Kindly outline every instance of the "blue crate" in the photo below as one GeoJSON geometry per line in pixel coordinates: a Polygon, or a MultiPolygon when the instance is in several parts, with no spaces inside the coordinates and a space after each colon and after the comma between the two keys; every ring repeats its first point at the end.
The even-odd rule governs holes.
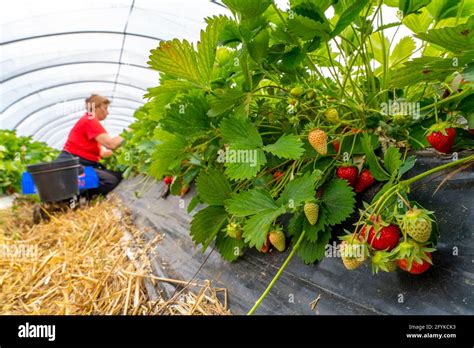
{"type": "MultiPolygon", "coordinates": [[[[82,190],[97,188],[99,185],[99,181],[98,177],[96,173],[93,169],[93,167],[87,166],[84,169],[84,173],[78,176],[78,181],[79,189],[82,190]]],[[[22,189],[22,194],[33,194],[37,193],[32,176],[29,172],[23,172],[21,181],[22,189]]]]}

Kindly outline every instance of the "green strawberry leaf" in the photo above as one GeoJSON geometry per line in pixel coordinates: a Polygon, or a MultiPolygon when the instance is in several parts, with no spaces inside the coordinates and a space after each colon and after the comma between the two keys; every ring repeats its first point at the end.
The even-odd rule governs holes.
{"type": "Polygon", "coordinates": [[[313,12],[313,14],[319,17],[318,20],[314,20],[308,17],[299,15],[297,14],[293,14],[292,18],[288,20],[287,27],[290,32],[304,40],[310,40],[317,36],[318,37],[328,36],[330,31],[330,26],[323,13],[319,13],[313,12]]]}
{"type": "Polygon", "coordinates": [[[413,168],[416,162],[416,157],[414,156],[409,156],[403,163],[400,167],[399,170],[399,176],[401,176],[413,168]]]}
{"type": "Polygon", "coordinates": [[[299,237],[303,230],[303,225],[306,218],[303,211],[299,210],[294,213],[289,222],[288,227],[288,231],[289,235],[296,237],[299,237]]]}
{"type": "Polygon", "coordinates": [[[473,34],[474,26],[474,16],[471,16],[466,23],[461,24],[453,27],[447,27],[432,29],[428,30],[426,33],[422,32],[416,34],[417,37],[423,41],[432,43],[453,52],[462,52],[471,50],[474,45],[474,38],[473,34]]]}
{"type": "Polygon", "coordinates": [[[211,108],[207,112],[208,117],[214,117],[220,115],[229,110],[237,103],[243,101],[244,93],[237,89],[233,89],[229,90],[217,90],[213,91],[213,94],[210,94],[206,97],[207,101],[211,108]]]}
{"type": "Polygon", "coordinates": [[[197,52],[194,48],[193,45],[186,40],[181,41],[177,39],[169,41],[161,41],[158,48],[151,50],[150,60],[148,63],[152,68],[173,77],[191,82],[198,87],[204,88],[209,85],[214,65],[217,44],[219,35],[226,23],[230,21],[227,17],[222,16],[209,19],[208,24],[205,31],[201,31],[200,40],[197,45],[197,52]]]}
{"type": "Polygon", "coordinates": [[[248,219],[244,227],[243,236],[246,242],[251,247],[255,246],[259,251],[263,245],[266,241],[266,237],[269,229],[274,220],[285,212],[284,207],[280,207],[275,209],[266,209],[259,212],[248,219]]]}
{"type": "Polygon", "coordinates": [[[432,23],[432,19],[427,8],[422,8],[417,15],[417,13],[413,13],[409,15],[404,17],[402,21],[405,26],[409,28],[412,32],[416,33],[421,32],[426,32],[431,24],[432,23]]]}
{"type": "Polygon", "coordinates": [[[264,151],[260,149],[238,149],[229,147],[227,150],[228,155],[228,161],[225,162],[225,173],[230,179],[235,180],[241,180],[254,178],[260,170],[263,165],[267,162],[264,151]]]}
{"type": "Polygon", "coordinates": [[[331,33],[331,37],[333,38],[340,34],[347,26],[351,25],[365,6],[366,6],[369,1],[367,0],[359,0],[352,3],[352,5],[347,8],[341,15],[336,25],[331,33]]]}
{"type": "Polygon", "coordinates": [[[347,219],[354,210],[355,202],[355,193],[346,181],[338,178],[334,178],[327,184],[323,188],[323,193],[321,197],[323,208],[325,211],[325,217],[327,225],[335,225],[340,223],[347,219]]]}
{"type": "Polygon", "coordinates": [[[214,238],[221,229],[227,220],[227,214],[223,206],[208,206],[197,213],[193,218],[190,231],[193,241],[197,244],[203,244],[203,253],[209,244],[214,238]]]}
{"type": "Polygon", "coordinates": [[[405,16],[410,14],[415,13],[422,8],[431,3],[431,0],[399,0],[399,4],[398,6],[400,10],[403,14],[405,16]]]}
{"type": "Polygon", "coordinates": [[[324,230],[320,231],[317,240],[313,242],[306,239],[303,239],[298,250],[298,256],[303,260],[305,264],[311,264],[317,261],[321,261],[325,254],[326,246],[330,240],[331,232],[329,227],[324,230]]]}
{"type": "Polygon", "coordinates": [[[179,177],[174,180],[170,186],[170,192],[171,194],[176,196],[179,195],[182,187],[181,178],[179,177]]]}
{"type": "Polygon", "coordinates": [[[415,42],[411,36],[407,36],[400,39],[400,40],[395,47],[392,52],[389,59],[389,64],[391,68],[395,66],[408,60],[411,55],[416,48],[415,42]]]}
{"type": "Polygon", "coordinates": [[[268,192],[261,189],[254,189],[238,193],[232,193],[231,198],[225,201],[225,206],[227,211],[231,214],[240,217],[242,217],[256,214],[262,211],[267,210],[277,209],[278,205],[274,201],[270,194],[268,192]]]}
{"type": "Polygon", "coordinates": [[[167,172],[170,167],[177,162],[179,163],[186,155],[185,150],[188,144],[184,137],[178,135],[174,135],[161,130],[154,133],[154,138],[160,142],[160,144],[156,146],[154,153],[152,155],[152,159],[148,174],[160,180],[167,172]]]}
{"type": "Polygon", "coordinates": [[[245,19],[259,16],[265,12],[265,10],[274,2],[271,0],[262,0],[258,1],[252,0],[224,0],[222,1],[232,12],[241,14],[242,19],[245,19]]]}
{"type": "Polygon", "coordinates": [[[205,203],[209,205],[224,205],[224,201],[229,198],[232,190],[229,183],[227,179],[222,172],[217,170],[218,169],[209,168],[207,172],[203,170],[196,180],[198,194],[201,199],[205,203]]]}
{"type": "Polygon", "coordinates": [[[206,100],[202,94],[200,95],[187,95],[180,98],[166,109],[164,117],[160,119],[160,125],[162,129],[170,133],[182,135],[187,138],[198,135],[202,135],[206,131],[210,130],[210,124],[209,119],[206,115],[208,108],[206,100]]]}
{"type": "Polygon", "coordinates": [[[375,154],[372,146],[371,139],[366,133],[364,133],[361,142],[372,175],[376,180],[381,181],[389,180],[391,175],[388,175],[386,171],[381,167],[379,162],[375,154]]]}
{"type": "Polygon", "coordinates": [[[284,190],[277,201],[278,204],[283,206],[283,205],[291,209],[296,208],[302,203],[308,200],[314,199],[315,195],[315,176],[307,174],[299,178],[294,179],[287,184],[284,190]]]}
{"type": "Polygon", "coordinates": [[[249,119],[238,117],[232,117],[223,120],[220,125],[220,128],[224,141],[232,147],[235,147],[241,149],[253,149],[262,147],[263,145],[262,139],[259,133],[255,127],[249,119]]]}
{"type": "Polygon", "coordinates": [[[392,174],[397,171],[400,167],[402,163],[401,159],[401,155],[399,151],[396,147],[392,146],[390,146],[385,153],[384,158],[384,166],[390,174],[392,174]]]}
{"type": "Polygon", "coordinates": [[[221,232],[217,235],[215,244],[216,248],[225,260],[232,262],[236,260],[243,254],[243,250],[245,246],[245,242],[241,239],[236,239],[228,236],[223,232],[221,232]]]}
{"type": "Polygon", "coordinates": [[[179,95],[188,91],[197,88],[194,84],[184,80],[165,80],[161,82],[160,81],[160,85],[156,87],[148,89],[148,93],[143,97],[148,98],[153,98],[153,105],[157,108],[163,108],[170,103],[179,95]]]}
{"type": "Polygon", "coordinates": [[[265,58],[268,54],[269,34],[267,29],[262,29],[253,39],[249,41],[247,46],[249,53],[253,60],[259,63],[265,58]]]}
{"type": "Polygon", "coordinates": [[[190,213],[194,210],[199,203],[201,203],[199,195],[195,195],[189,203],[187,208],[187,212],[190,213]]]}
{"type": "Polygon", "coordinates": [[[303,143],[300,138],[295,135],[291,134],[283,134],[274,144],[266,145],[264,148],[265,151],[272,153],[272,154],[281,158],[291,159],[295,160],[299,159],[304,152],[303,143]]]}

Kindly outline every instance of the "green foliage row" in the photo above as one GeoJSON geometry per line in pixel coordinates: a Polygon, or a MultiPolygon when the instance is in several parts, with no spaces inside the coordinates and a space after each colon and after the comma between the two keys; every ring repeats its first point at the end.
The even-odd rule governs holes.
{"type": "Polygon", "coordinates": [[[42,142],[33,141],[31,137],[17,136],[16,131],[6,130],[0,130],[0,195],[6,193],[21,192],[21,174],[26,170],[26,166],[30,164],[35,164],[43,162],[48,162],[53,160],[58,156],[58,151],[51,148],[46,144],[42,142]]]}

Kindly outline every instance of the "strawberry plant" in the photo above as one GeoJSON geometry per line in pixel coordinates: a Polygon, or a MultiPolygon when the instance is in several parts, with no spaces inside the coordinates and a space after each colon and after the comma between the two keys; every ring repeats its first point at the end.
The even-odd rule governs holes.
{"type": "Polygon", "coordinates": [[[355,213],[356,198],[379,182],[383,187],[360,213],[357,227],[342,239],[345,251],[361,246],[368,249],[358,256],[346,255],[342,258],[347,268],[354,269],[370,258],[375,272],[393,270],[398,263],[408,270],[415,264],[430,263],[436,242],[435,232],[426,243],[412,238],[426,232],[420,220],[433,222],[434,217],[425,211],[413,227],[406,221],[421,205],[408,199],[411,184],[437,171],[473,162],[473,156],[465,157],[409,179],[402,179],[416,161],[407,151],[432,147],[445,153],[473,147],[472,130],[472,73],[474,18],[462,4],[445,4],[441,10],[437,1],[327,1],[291,0],[289,10],[283,11],[270,0],[223,0],[234,16],[209,17],[196,45],[184,40],[163,41],[151,51],[149,65],[160,73],[160,85],[148,90],[149,102],[136,113],[136,121],[115,161],[130,172],[140,172],[159,180],[172,176],[171,193],[179,196],[194,182],[198,191],[187,208],[191,213],[200,202],[206,206],[193,215],[190,236],[204,250],[213,243],[225,260],[236,261],[249,247],[263,252],[286,249],[288,240],[292,246],[288,258],[250,313],[256,309],[296,253],[307,264],[323,259],[326,244],[344,221],[355,213]],[[412,36],[403,37],[397,43],[385,33],[402,26],[408,27],[421,42],[419,49],[412,36]],[[383,23],[384,6],[399,7],[398,22],[383,23]],[[288,227],[280,227],[283,215],[290,216],[288,227]]]}
{"type": "Polygon", "coordinates": [[[21,192],[21,175],[26,170],[26,166],[30,164],[35,164],[43,162],[48,162],[54,160],[57,156],[59,152],[51,148],[44,143],[33,141],[31,137],[17,136],[15,131],[5,130],[0,130],[0,194],[11,194],[15,192],[21,192]]]}

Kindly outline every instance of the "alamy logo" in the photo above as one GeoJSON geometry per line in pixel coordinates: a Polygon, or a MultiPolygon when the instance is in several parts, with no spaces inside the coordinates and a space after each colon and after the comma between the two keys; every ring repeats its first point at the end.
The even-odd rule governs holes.
{"type": "Polygon", "coordinates": [[[217,162],[222,163],[249,163],[251,168],[257,166],[257,150],[253,149],[254,150],[245,150],[241,149],[237,150],[228,148],[226,150],[222,150],[222,149],[218,151],[218,155],[217,162]]]}
{"type": "Polygon", "coordinates": [[[18,330],[18,337],[23,338],[48,338],[49,341],[55,341],[55,325],[39,325],[29,324],[27,321],[25,325],[19,325],[18,330]]]}
{"type": "Polygon", "coordinates": [[[416,121],[420,116],[420,102],[408,102],[403,98],[399,98],[394,100],[389,100],[388,104],[384,102],[381,104],[381,112],[388,115],[405,115],[413,117],[416,121]]]}

